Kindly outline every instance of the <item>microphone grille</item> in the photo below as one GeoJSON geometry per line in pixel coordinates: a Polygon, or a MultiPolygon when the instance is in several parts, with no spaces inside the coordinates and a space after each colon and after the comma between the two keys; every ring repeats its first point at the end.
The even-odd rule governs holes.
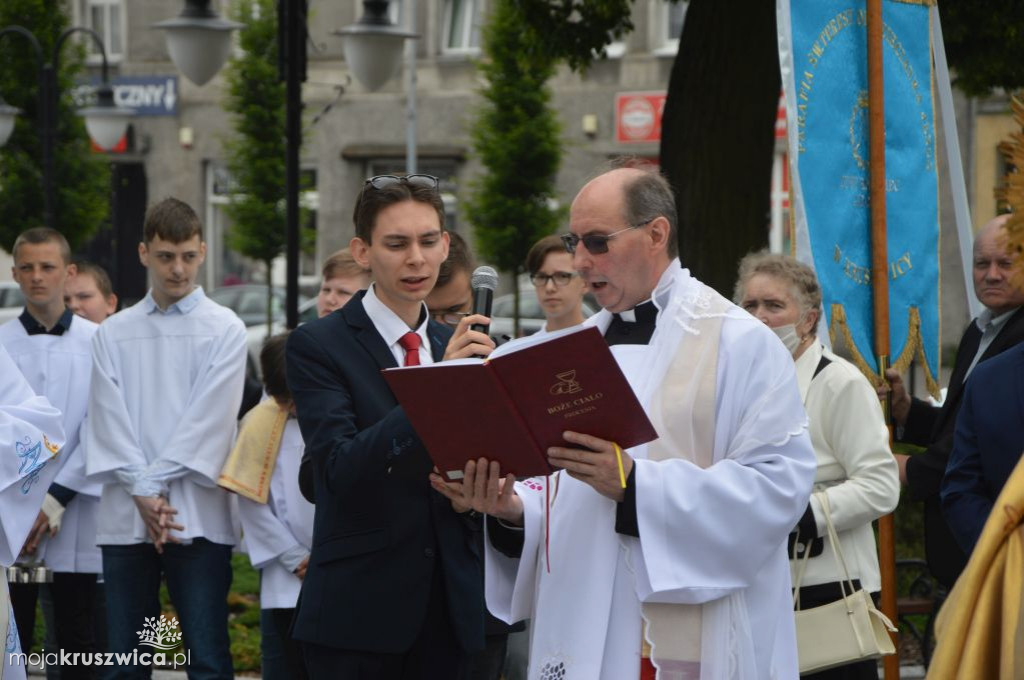
{"type": "Polygon", "coordinates": [[[476,268],[471,275],[471,286],[473,289],[484,288],[493,291],[496,289],[498,282],[498,275],[495,269],[489,266],[484,265],[476,268]]]}

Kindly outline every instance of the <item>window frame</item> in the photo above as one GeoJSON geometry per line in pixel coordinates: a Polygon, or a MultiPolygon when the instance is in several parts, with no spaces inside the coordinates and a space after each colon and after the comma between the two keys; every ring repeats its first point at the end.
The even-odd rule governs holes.
{"type": "MultiPolygon", "coordinates": [[[[126,9],[128,4],[123,0],[74,0],[75,25],[90,28],[98,34],[104,43],[108,64],[118,64],[125,60],[128,42],[126,9]],[[110,31],[113,27],[111,17],[111,7],[118,7],[118,28],[121,40],[120,51],[113,53],[110,41],[110,31]],[[104,25],[98,28],[93,23],[92,7],[103,7],[103,17],[104,25]]],[[[98,65],[102,63],[102,56],[96,49],[95,43],[91,38],[82,35],[86,51],[86,63],[90,65],[98,65]]]]}
{"type": "Polygon", "coordinates": [[[656,27],[652,39],[653,48],[652,53],[658,56],[674,56],[678,53],[679,45],[679,38],[670,37],[669,32],[671,13],[674,9],[681,9],[682,13],[683,25],[685,25],[685,16],[688,9],[688,0],[681,0],[675,3],[664,0],[651,0],[654,4],[652,11],[652,25],[656,27]]]}
{"type": "Polygon", "coordinates": [[[482,48],[479,42],[482,38],[483,15],[485,8],[482,0],[443,0],[441,34],[441,54],[448,56],[476,56],[480,54],[482,48]],[[470,3],[470,18],[462,30],[464,34],[458,46],[451,46],[451,39],[452,13],[456,3],[470,3]],[[477,44],[473,45],[474,25],[476,29],[477,44]]]}

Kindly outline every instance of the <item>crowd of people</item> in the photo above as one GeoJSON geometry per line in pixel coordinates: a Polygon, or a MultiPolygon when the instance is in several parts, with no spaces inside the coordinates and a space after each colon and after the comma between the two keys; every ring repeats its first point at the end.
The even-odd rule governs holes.
{"type": "MultiPolygon", "coordinates": [[[[876,597],[882,585],[872,522],[896,508],[902,482],[926,509],[927,564],[941,583],[952,588],[1024,446],[1024,411],[1019,404],[1024,293],[1012,276],[1016,261],[1006,247],[1004,217],[980,229],[974,247],[974,282],[985,312],[966,329],[942,407],[911,398],[896,371],[878,388],[818,337],[822,292],[812,268],[790,257],[760,251],[741,261],[732,302],[699,282],[679,262],[675,198],[667,181],[654,170],[624,166],[607,169],[581,188],[570,208],[568,234],[539,239],[523,263],[546,319],[541,335],[584,325],[600,330],[659,438],[624,451],[614,442],[573,430],[546,452],[556,472],[546,479],[516,479],[489,457],[487,440],[456,482],[441,476],[380,370],[490,355],[503,340],[480,330],[490,320],[473,312],[473,253],[463,237],[447,229],[437,179],[428,175],[372,176],[355,199],[353,240],[324,262],[316,319],[266,341],[259,357],[261,384],[246,398],[246,345],[243,323],[195,284],[207,252],[201,223],[191,207],[170,197],[148,209],[138,250],[152,287],[142,301],[122,310],[103,269],[73,259],[64,236],[46,227],[27,230],[13,243],[13,275],[26,297],[24,313],[0,328],[0,451],[0,565],[52,569],[50,583],[15,583],[0,592],[0,631],[8,631],[2,678],[24,677],[10,653],[32,648],[37,601],[41,600],[49,649],[83,654],[136,651],[142,628],[161,616],[160,585],[165,582],[184,640],[190,678],[233,678],[228,632],[232,550],[244,549],[259,572],[263,678],[498,680],[742,679],[798,677],[800,665],[793,611],[840,600],[845,577],[876,597]],[[920,456],[893,455],[879,397],[891,392],[897,438],[926,446],[920,456]],[[585,320],[583,295],[591,294],[602,310],[585,320]]],[[[47,669],[59,678],[148,678],[148,666],[77,664],[47,669]]],[[[804,677],[877,678],[876,661],[864,660],[804,677]]]]}

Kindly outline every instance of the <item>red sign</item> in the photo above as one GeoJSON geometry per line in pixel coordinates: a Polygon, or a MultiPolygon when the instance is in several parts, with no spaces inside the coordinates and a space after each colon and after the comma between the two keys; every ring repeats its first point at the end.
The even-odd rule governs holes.
{"type": "Polygon", "coordinates": [[[620,143],[640,143],[659,142],[661,137],[662,115],[665,103],[666,93],[662,92],[642,92],[622,93],[616,94],[616,141],[620,143]]]}

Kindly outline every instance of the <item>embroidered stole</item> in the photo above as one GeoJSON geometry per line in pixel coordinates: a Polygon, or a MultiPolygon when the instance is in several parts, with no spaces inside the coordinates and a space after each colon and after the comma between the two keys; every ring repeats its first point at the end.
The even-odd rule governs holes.
{"type": "Polygon", "coordinates": [[[270,482],[276,462],[288,416],[287,412],[281,409],[273,399],[265,399],[250,411],[245,418],[235,445],[225,462],[218,480],[218,485],[261,504],[266,504],[269,496],[270,482]]]}
{"type": "MultiPolygon", "coordinates": [[[[705,315],[687,320],[688,332],[684,332],[662,381],[652,396],[649,416],[660,437],[647,446],[647,458],[653,460],[684,459],[704,469],[713,463],[715,426],[718,350],[722,322],[731,305],[719,295],[713,293],[705,315]]],[[[658,670],[681,673],[680,678],[699,671],[702,640],[702,605],[687,605],[649,602],[642,605],[644,628],[642,657],[655,659],[658,670]]]]}

